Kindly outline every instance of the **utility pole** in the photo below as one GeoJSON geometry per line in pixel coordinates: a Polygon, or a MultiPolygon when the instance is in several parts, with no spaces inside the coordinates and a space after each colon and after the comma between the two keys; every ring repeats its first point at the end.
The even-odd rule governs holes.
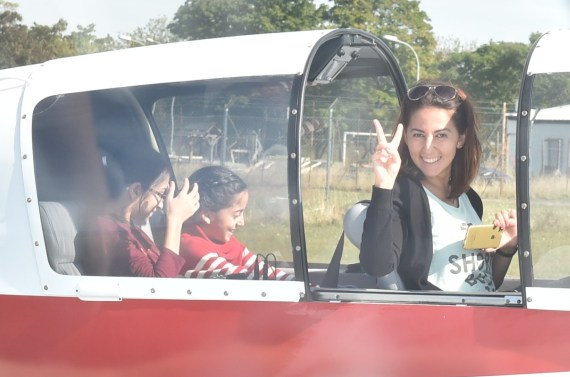
{"type": "MultiPolygon", "coordinates": [[[[499,166],[502,174],[506,174],[507,172],[508,147],[507,142],[506,116],[506,102],[504,102],[502,112],[502,138],[501,145],[500,162],[499,166]]],[[[503,180],[501,176],[500,183],[500,193],[502,196],[503,188],[503,180]]]]}

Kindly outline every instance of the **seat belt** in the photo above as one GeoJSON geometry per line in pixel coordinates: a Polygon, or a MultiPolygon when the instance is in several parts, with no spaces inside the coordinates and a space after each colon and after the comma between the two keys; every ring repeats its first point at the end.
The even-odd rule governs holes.
{"type": "Polygon", "coordinates": [[[338,284],[340,269],[340,264],[343,252],[344,244],[344,231],[343,231],[338,242],[329,265],[326,272],[320,285],[321,287],[330,288],[337,288],[338,284]]]}

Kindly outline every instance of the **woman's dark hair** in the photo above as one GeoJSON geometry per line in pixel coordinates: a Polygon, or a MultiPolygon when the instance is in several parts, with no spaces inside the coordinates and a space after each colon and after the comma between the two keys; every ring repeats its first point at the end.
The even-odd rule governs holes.
{"type": "Polygon", "coordinates": [[[247,185],[240,177],[227,168],[220,166],[208,166],[199,169],[189,176],[189,180],[190,184],[197,183],[200,197],[200,209],[206,209],[215,212],[231,206],[236,195],[248,189],[247,185]]]}
{"type": "MultiPolygon", "coordinates": [[[[454,88],[456,92],[455,98],[449,100],[439,97],[435,90],[428,90],[424,97],[412,101],[407,95],[402,102],[398,122],[403,124],[405,133],[413,114],[420,109],[427,107],[435,107],[454,111],[452,119],[460,135],[465,135],[465,141],[463,147],[458,149],[452,163],[450,182],[450,198],[456,198],[468,190],[472,182],[476,177],[480,166],[482,154],[482,148],[478,138],[479,126],[473,103],[464,91],[448,82],[422,80],[414,86],[425,86],[429,87],[446,86],[454,88]]],[[[399,147],[399,152],[402,160],[401,171],[422,180],[423,175],[419,168],[413,162],[407,145],[403,137],[399,147]]]]}
{"type": "Polygon", "coordinates": [[[102,159],[101,160],[107,182],[107,185],[111,198],[116,199],[124,192],[125,188],[131,184],[136,182],[140,183],[144,190],[148,190],[160,175],[168,171],[168,165],[164,156],[152,149],[128,149],[123,152],[110,153],[105,151],[101,153],[102,159]]]}

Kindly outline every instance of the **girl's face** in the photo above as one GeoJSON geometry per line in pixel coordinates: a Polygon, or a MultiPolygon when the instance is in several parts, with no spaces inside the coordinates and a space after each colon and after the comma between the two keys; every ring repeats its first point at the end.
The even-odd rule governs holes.
{"type": "Polygon", "coordinates": [[[204,220],[203,229],[206,234],[212,240],[219,243],[225,243],[229,241],[232,236],[234,231],[245,224],[244,215],[244,211],[247,205],[248,199],[248,191],[246,190],[235,195],[231,205],[228,207],[215,212],[214,211],[204,210],[203,217],[204,220]]]}
{"type": "Polygon", "coordinates": [[[168,175],[163,174],[153,183],[149,189],[142,193],[139,199],[139,203],[136,212],[136,216],[133,216],[135,221],[140,224],[144,224],[158,209],[162,207],[163,201],[169,186],[169,179],[168,175]]]}
{"type": "Polygon", "coordinates": [[[421,171],[426,179],[433,178],[439,178],[447,182],[451,173],[451,165],[456,153],[457,149],[462,148],[465,140],[465,135],[460,135],[456,126],[452,118],[454,111],[435,107],[426,107],[418,110],[413,113],[404,135],[405,141],[407,145],[412,159],[415,164],[421,171]]]}

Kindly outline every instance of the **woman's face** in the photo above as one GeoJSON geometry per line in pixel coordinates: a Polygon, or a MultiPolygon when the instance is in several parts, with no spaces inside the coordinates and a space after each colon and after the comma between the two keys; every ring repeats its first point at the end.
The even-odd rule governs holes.
{"type": "Polygon", "coordinates": [[[136,211],[136,216],[132,216],[135,221],[140,224],[144,224],[159,208],[162,208],[163,201],[169,186],[169,175],[163,174],[154,182],[149,189],[142,193],[141,197],[139,199],[138,211],[136,211]]]}
{"type": "Polygon", "coordinates": [[[244,217],[244,211],[247,205],[248,199],[248,191],[246,190],[235,195],[231,205],[218,211],[213,211],[205,210],[203,214],[207,219],[202,227],[207,236],[212,240],[219,243],[225,243],[229,241],[235,230],[239,227],[244,226],[245,222],[244,217]]]}
{"type": "Polygon", "coordinates": [[[404,136],[407,145],[413,162],[420,170],[426,179],[433,178],[439,178],[447,182],[451,173],[451,165],[456,153],[457,149],[462,148],[465,140],[465,135],[460,135],[452,117],[455,111],[436,107],[424,107],[414,112],[411,117],[406,129],[404,136]]]}

